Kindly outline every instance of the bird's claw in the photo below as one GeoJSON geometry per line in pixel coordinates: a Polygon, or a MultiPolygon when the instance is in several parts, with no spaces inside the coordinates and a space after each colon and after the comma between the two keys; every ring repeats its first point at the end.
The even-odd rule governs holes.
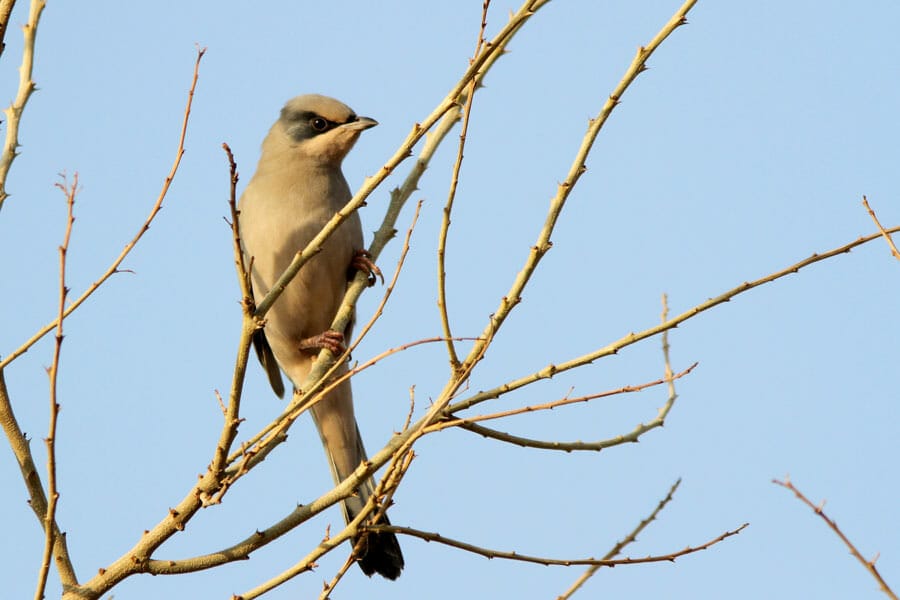
{"type": "Polygon", "coordinates": [[[300,344],[300,350],[308,351],[316,353],[323,348],[327,348],[336,357],[342,354],[346,349],[344,345],[344,335],[338,331],[332,330],[327,330],[322,333],[303,340],[300,344]]]}
{"type": "Polygon", "coordinates": [[[367,251],[363,249],[355,251],[350,267],[354,269],[366,273],[369,287],[373,286],[376,281],[376,276],[381,279],[382,285],[384,284],[384,277],[380,269],[371,259],[371,254],[367,251]]]}

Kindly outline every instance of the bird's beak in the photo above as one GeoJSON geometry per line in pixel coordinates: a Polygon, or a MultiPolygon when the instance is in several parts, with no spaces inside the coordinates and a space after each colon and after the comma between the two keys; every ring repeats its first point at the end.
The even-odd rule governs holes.
{"type": "Polygon", "coordinates": [[[341,126],[348,129],[359,131],[363,131],[379,124],[376,120],[366,117],[361,116],[354,121],[346,123],[341,126]]]}

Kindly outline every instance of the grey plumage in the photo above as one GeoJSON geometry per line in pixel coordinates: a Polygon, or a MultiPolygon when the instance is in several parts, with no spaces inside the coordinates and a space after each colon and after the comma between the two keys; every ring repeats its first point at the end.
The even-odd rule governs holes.
{"type": "MultiPolygon", "coordinates": [[[[260,301],[294,257],[352,197],[340,165],[362,131],[378,124],[372,119],[357,116],[349,107],[334,99],[317,95],[305,95],[289,100],[263,142],[260,161],[241,198],[239,219],[246,262],[251,265],[251,283],[256,301],[260,301]]],[[[285,373],[295,388],[303,382],[324,342],[320,335],[328,330],[346,291],[349,270],[357,252],[364,248],[360,217],[354,212],[326,241],[321,251],[305,265],[266,314],[266,326],[253,337],[256,351],[276,394],[283,396],[284,388],[279,369],[285,373]]],[[[351,387],[348,380],[311,408],[336,484],[346,478],[367,458],[354,415],[351,387]]],[[[394,580],[405,564],[395,535],[367,534],[359,554],[359,563],[366,575],[377,573],[394,580]]],[[[348,521],[357,514],[375,489],[371,478],[362,484],[357,494],[343,501],[344,515],[348,521]]],[[[341,364],[337,376],[347,372],[346,364],[341,364]]],[[[349,339],[350,331],[342,332],[349,339]]]]}

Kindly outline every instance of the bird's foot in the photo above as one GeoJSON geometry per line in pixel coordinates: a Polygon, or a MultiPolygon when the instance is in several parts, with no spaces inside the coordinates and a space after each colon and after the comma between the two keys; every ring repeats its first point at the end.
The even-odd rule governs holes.
{"type": "Polygon", "coordinates": [[[351,269],[361,271],[367,274],[369,288],[376,283],[376,276],[381,279],[382,284],[384,284],[384,277],[380,269],[371,259],[370,253],[364,249],[356,250],[350,264],[351,269]]]}
{"type": "Polygon", "coordinates": [[[344,340],[344,335],[337,331],[329,329],[320,334],[304,339],[300,344],[298,349],[315,353],[326,347],[336,357],[340,355],[345,351],[344,340]]]}

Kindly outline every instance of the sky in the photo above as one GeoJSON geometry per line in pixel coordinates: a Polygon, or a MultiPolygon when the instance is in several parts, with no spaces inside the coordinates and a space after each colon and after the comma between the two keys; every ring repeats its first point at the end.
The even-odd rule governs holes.
{"type": "MultiPolygon", "coordinates": [[[[337,97],[381,125],[364,133],[343,167],[352,188],[382,167],[415,123],[428,115],[462,74],[475,47],[482,2],[267,2],[263,8],[236,1],[129,3],[96,0],[88,5],[50,1],[39,28],[34,74],[38,89],[26,108],[1,216],[0,355],[6,356],[56,315],[57,248],[65,228],[65,198],[55,186],[61,173],[80,176],[67,277],[76,296],[101,274],[143,223],[173,160],[197,44],[205,48],[182,164],[159,216],[118,274],[66,321],[59,382],[59,519],[81,580],[113,561],[180,501],[209,462],[222,421],[214,390],[228,390],[240,328],[240,309],[228,227],[226,141],[235,153],[243,187],[253,172],[262,138],[287,98],[310,91],[337,97]]],[[[672,553],[748,523],[747,530],[709,549],[668,563],[601,569],[574,598],[881,598],[876,583],[820,519],[771,479],[787,476],[831,517],[900,592],[900,485],[897,469],[900,264],[880,239],[740,296],[677,327],[669,336],[673,369],[700,365],[677,383],[678,399],[665,424],[633,444],[585,454],[523,449],[454,429],[426,437],[390,511],[391,521],[491,548],[559,558],[601,556],[648,515],[678,477],[683,481],[673,501],[624,553],[633,557],[672,553]]],[[[468,385],[475,392],[583,354],[658,323],[663,292],[676,314],[738,285],[877,231],[861,203],[864,193],[886,226],[900,225],[898,4],[884,0],[737,3],[700,0],[688,19],[657,51],[603,129],[552,237],[553,247],[468,385]]],[[[642,44],[647,43],[681,4],[676,0],[559,2],[542,8],[515,37],[475,98],[448,246],[448,301],[455,334],[477,336],[522,266],[586,129],[642,44]]],[[[329,472],[310,419],[303,417],[284,444],[226,496],[158,550],[157,558],[183,558],[229,546],[331,488],[329,472]]],[[[406,570],[396,583],[349,571],[333,598],[557,598],[583,570],[492,560],[403,536],[406,570]]],[[[436,303],[436,247],[456,146],[456,131],[438,152],[397,225],[405,233],[415,200],[424,202],[408,259],[383,317],[355,354],[358,360],[441,332],[436,303]]],[[[112,591],[116,599],[230,598],[286,570],[342,520],[335,507],[241,562],[188,576],[130,577],[112,591]]],[[[370,452],[403,426],[413,385],[420,416],[448,379],[444,348],[430,344],[393,357],[354,379],[358,421],[370,452]]],[[[667,396],[655,389],[495,422],[497,429],[540,439],[597,440],[622,434],[653,418],[667,396]]],[[[0,569],[6,598],[32,597],[44,541],[11,451],[0,449],[0,569]]],[[[501,399],[484,409],[500,410],[652,381],[664,373],[657,337],[501,399]]],[[[43,467],[52,340],[48,336],[5,370],[16,415],[43,467]]],[[[240,434],[245,438],[275,417],[281,408],[255,363],[248,374],[240,434]]],[[[19,0],[0,61],[0,101],[14,98],[27,4],[19,0]]],[[[265,598],[314,598],[347,557],[343,548],[265,598]]],[[[368,239],[412,162],[406,161],[369,199],[361,214],[368,239]]],[[[497,32],[517,3],[497,0],[490,7],[487,35],[497,32]]],[[[360,320],[367,320],[383,295],[376,286],[359,301],[360,320]]],[[[387,276],[393,275],[401,245],[398,238],[378,259],[387,276]]],[[[58,580],[52,576],[46,597],[59,597],[58,580]]]]}

